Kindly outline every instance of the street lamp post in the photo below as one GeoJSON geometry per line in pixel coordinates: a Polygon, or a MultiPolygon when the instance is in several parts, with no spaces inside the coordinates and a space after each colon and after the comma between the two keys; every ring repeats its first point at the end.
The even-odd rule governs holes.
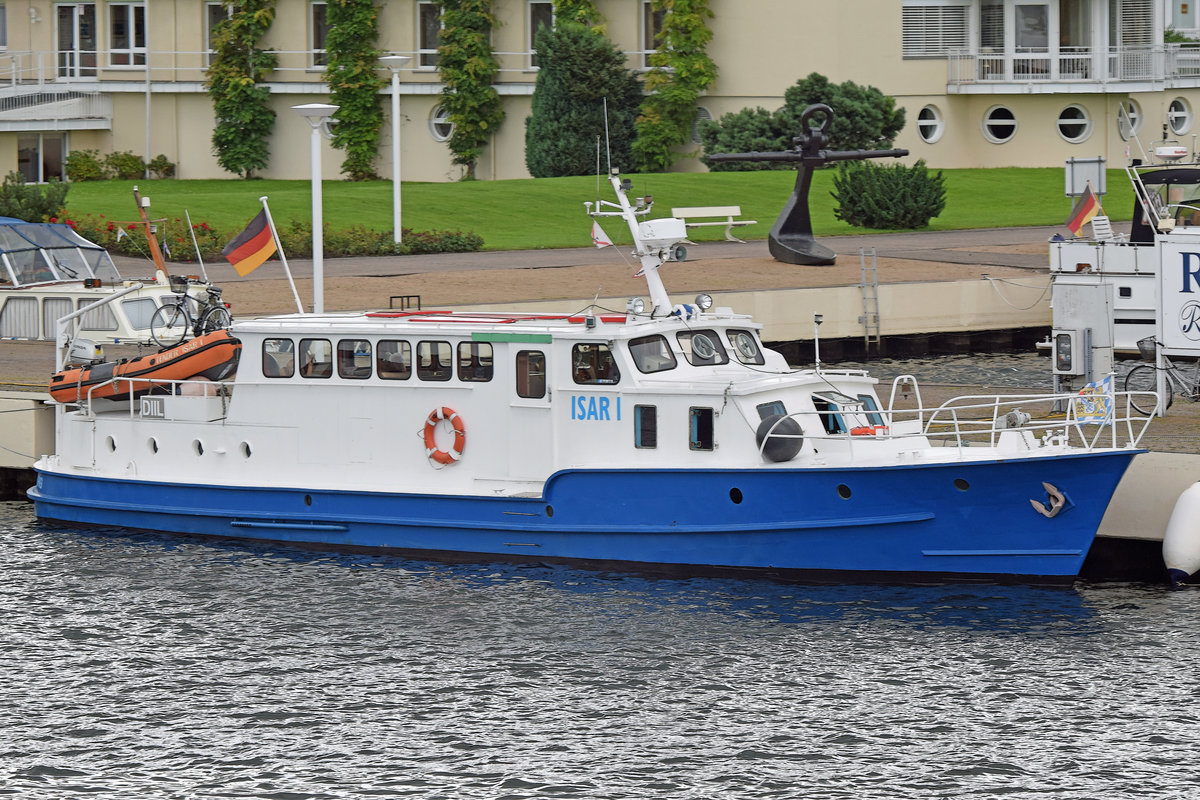
{"type": "Polygon", "coordinates": [[[311,184],[313,240],[313,313],[323,313],[323,221],[321,166],[321,141],[326,123],[339,108],[335,105],[314,103],[294,106],[291,108],[304,117],[311,126],[311,184]]]}
{"type": "Polygon", "coordinates": [[[399,95],[399,71],[412,60],[410,56],[399,55],[381,56],[380,61],[391,70],[391,99],[393,210],[394,242],[398,244],[402,239],[401,216],[400,136],[399,95]]]}

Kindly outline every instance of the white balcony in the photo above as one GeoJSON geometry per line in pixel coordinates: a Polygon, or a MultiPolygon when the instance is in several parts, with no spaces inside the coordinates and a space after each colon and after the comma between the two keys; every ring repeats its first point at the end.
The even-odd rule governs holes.
{"type": "Polygon", "coordinates": [[[955,52],[948,57],[947,91],[952,94],[991,93],[1048,93],[1064,91],[1083,93],[1099,93],[1117,91],[1144,91],[1172,86],[1183,87],[1200,87],[1200,45],[1166,44],[1157,46],[1117,47],[1100,49],[1082,48],[1059,48],[1053,51],[1027,52],[1017,50],[1000,53],[983,53],[955,52]]]}

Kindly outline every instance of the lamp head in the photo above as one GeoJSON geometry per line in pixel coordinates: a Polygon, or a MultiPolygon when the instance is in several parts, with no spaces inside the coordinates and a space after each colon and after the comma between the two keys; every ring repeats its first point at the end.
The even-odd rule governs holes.
{"type": "Polygon", "coordinates": [[[380,62],[394,72],[397,72],[408,65],[412,60],[412,56],[402,55],[389,55],[380,57],[380,62]]]}
{"type": "Polygon", "coordinates": [[[319,103],[312,103],[294,106],[291,108],[305,118],[314,129],[318,128],[335,114],[339,110],[339,106],[319,103]]]}

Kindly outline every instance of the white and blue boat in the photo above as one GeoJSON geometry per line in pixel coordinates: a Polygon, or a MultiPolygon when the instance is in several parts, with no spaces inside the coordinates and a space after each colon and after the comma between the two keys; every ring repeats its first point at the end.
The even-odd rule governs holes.
{"type": "Polygon", "coordinates": [[[885,403],[865,370],[793,367],[763,344],[758,323],[729,309],[670,300],[659,273],[686,234],[681,219],[646,219],[649,203],[628,201],[628,183],[613,175],[618,203],[597,203],[591,213],[626,220],[650,292],[621,309],[554,314],[385,311],[289,315],[234,322],[231,331],[243,346],[235,374],[220,381],[188,380],[109,392],[122,400],[84,394],[57,407],[57,452],[37,461],[37,485],[29,493],[42,520],[282,542],[319,548],[400,552],[440,558],[561,562],[600,568],[678,574],[754,574],[785,579],[1069,581],[1077,575],[1120,478],[1136,454],[1145,418],[1131,419],[1123,395],[958,398],[934,408],[920,408],[916,381],[897,379],[885,403]],[[902,409],[900,381],[912,400],[902,409]]]}

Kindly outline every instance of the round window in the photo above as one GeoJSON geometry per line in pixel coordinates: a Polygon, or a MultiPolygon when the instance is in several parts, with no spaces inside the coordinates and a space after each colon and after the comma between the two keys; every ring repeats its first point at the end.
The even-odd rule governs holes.
{"type": "Polygon", "coordinates": [[[985,138],[994,143],[1003,143],[1012,139],[1017,129],[1017,122],[1015,116],[1011,110],[1005,106],[997,105],[988,109],[984,116],[982,126],[985,138]]]}
{"type": "Polygon", "coordinates": [[[941,113],[935,105],[927,105],[920,110],[917,119],[917,128],[919,137],[927,143],[935,143],[942,137],[944,130],[944,121],[941,113]]]}
{"type": "Polygon", "coordinates": [[[693,124],[691,132],[691,140],[693,144],[701,144],[700,125],[701,121],[713,119],[711,112],[707,109],[703,107],[697,107],[697,112],[693,124]]]}
{"type": "Polygon", "coordinates": [[[1142,120],[1142,113],[1137,101],[1127,100],[1120,104],[1118,111],[1118,117],[1117,122],[1119,135],[1123,140],[1127,140],[1140,131],[1142,120]]]}
{"type": "Polygon", "coordinates": [[[1081,143],[1090,137],[1092,130],[1092,121],[1086,110],[1081,106],[1073,104],[1063,109],[1057,121],[1057,127],[1060,136],[1067,141],[1073,143],[1081,143]]]}
{"type": "Polygon", "coordinates": [[[439,105],[434,110],[429,119],[429,128],[432,136],[435,141],[442,142],[449,140],[453,132],[454,127],[449,118],[449,112],[443,107],[439,105]]]}
{"type": "Polygon", "coordinates": [[[1170,129],[1174,134],[1179,135],[1185,134],[1191,129],[1193,121],[1192,111],[1188,102],[1182,98],[1176,98],[1170,104],[1167,116],[1170,129]]]}

